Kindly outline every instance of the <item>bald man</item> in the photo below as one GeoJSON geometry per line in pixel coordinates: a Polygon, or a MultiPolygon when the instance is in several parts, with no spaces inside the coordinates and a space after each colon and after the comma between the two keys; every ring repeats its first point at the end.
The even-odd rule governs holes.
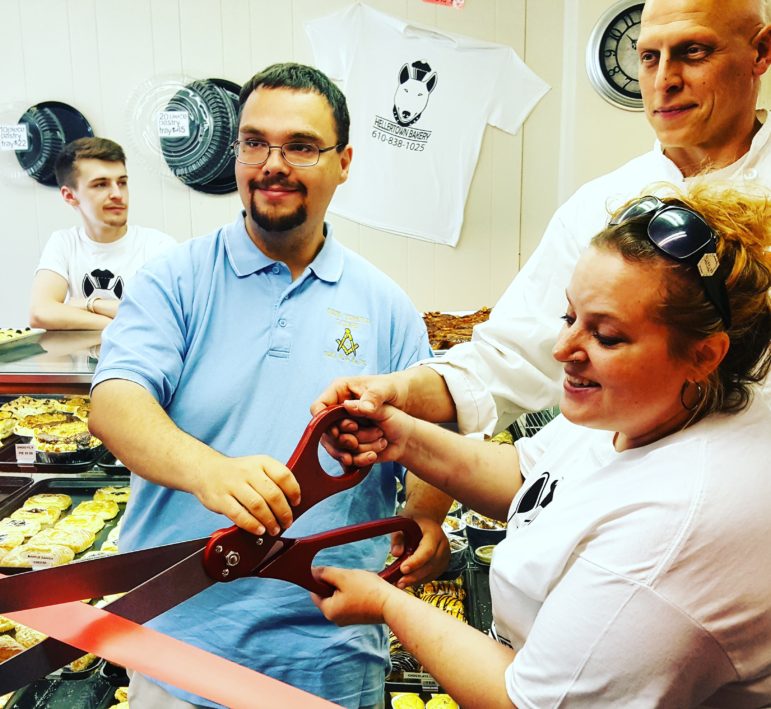
{"type": "Polygon", "coordinates": [[[313,405],[313,410],[346,398],[385,400],[425,420],[457,421],[461,432],[490,434],[507,426],[523,412],[541,410],[558,403],[563,369],[551,355],[566,307],[565,290],[576,262],[592,236],[606,225],[610,212],[654,183],[664,181],[684,188],[697,174],[753,189],[771,187],[771,124],[765,111],[755,110],[762,76],[769,66],[771,29],[764,0],[646,0],[637,47],[640,60],[639,76],[646,116],[658,138],[652,150],[620,168],[581,187],[554,215],[538,247],[494,308],[489,322],[476,327],[471,342],[453,347],[445,356],[399,373],[376,377],[335,380],[313,405]]]}

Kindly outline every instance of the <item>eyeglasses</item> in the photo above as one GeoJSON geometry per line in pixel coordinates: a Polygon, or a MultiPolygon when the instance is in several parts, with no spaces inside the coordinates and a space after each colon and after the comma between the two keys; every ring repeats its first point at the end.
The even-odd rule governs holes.
{"type": "Polygon", "coordinates": [[[308,167],[315,166],[318,162],[322,153],[339,148],[341,144],[321,148],[312,143],[294,142],[288,142],[281,145],[273,145],[261,140],[247,139],[234,141],[232,148],[238,162],[247,165],[262,165],[268,160],[271,150],[276,149],[280,150],[283,159],[289,164],[296,167],[308,167]]]}
{"type": "Polygon", "coordinates": [[[700,214],[687,207],[667,204],[657,197],[648,195],[636,200],[610,220],[610,225],[618,225],[638,217],[652,215],[647,226],[647,235],[650,241],[663,253],[674,260],[696,266],[700,276],[706,296],[720,314],[726,329],[730,328],[731,318],[729,302],[724,279],[719,271],[720,263],[716,252],[717,242],[715,234],[700,214]]]}

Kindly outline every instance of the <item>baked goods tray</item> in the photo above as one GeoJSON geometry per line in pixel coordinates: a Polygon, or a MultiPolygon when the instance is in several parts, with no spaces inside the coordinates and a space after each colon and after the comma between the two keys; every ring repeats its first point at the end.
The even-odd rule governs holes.
{"type": "Polygon", "coordinates": [[[101,446],[78,454],[59,454],[64,460],[59,461],[43,462],[37,460],[33,463],[17,463],[15,444],[21,442],[27,442],[29,438],[23,438],[14,435],[5,441],[0,448],[0,471],[4,472],[55,473],[63,474],[72,473],[78,473],[90,470],[105,453],[105,447],[101,446]]]}
{"type": "MultiPolygon", "coordinates": [[[[23,506],[25,500],[34,495],[44,493],[63,493],[69,495],[72,499],[72,506],[62,514],[61,519],[65,517],[81,502],[92,499],[96,490],[102,487],[129,485],[129,477],[106,476],[90,476],[86,478],[47,478],[37,481],[24,490],[23,494],[14,496],[0,503],[0,520],[10,516],[14,511],[23,506]]],[[[95,540],[91,547],[75,555],[75,562],[89,551],[99,550],[106,540],[109,533],[117,524],[126,508],[125,504],[118,504],[119,511],[117,516],[111,520],[107,520],[103,529],[95,535],[95,540]]],[[[0,565],[0,573],[11,574],[29,571],[29,568],[8,567],[0,565]]]]}
{"type": "Polygon", "coordinates": [[[4,475],[0,477],[0,505],[18,496],[24,495],[26,491],[33,483],[33,479],[30,477],[4,475]]]}
{"type": "MultiPolygon", "coordinates": [[[[492,617],[489,583],[489,566],[477,565],[474,561],[469,561],[460,575],[463,579],[463,584],[467,592],[465,603],[466,616],[469,624],[481,631],[487,633],[491,625],[492,617]]],[[[386,694],[397,692],[410,692],[419,694],[425,703],[433,694],[444,691],[429,673],[421,672],[409,673],[409,677],[401,680],[388,678],[385,683],[386,694]]],[[[448,579],[458,577],[458,573],[441,575],[439,579],[448,579]]]]}
{"type": "Polygon", "coordinates": [[[46,332],[46,329],[36,328],[27,328],[23,330],[0,329],[0,349],[10,348],[18,343],[26,343],[32,338],[34,338],[46,332]],[[14,332],[11,340],[5,333],[14,332]]]}
{"type": "Polygon", "coordinates": [[[9,709],[105,709],[118,703],[115,694],[117,688],[129,684],[125,669],[104,661],[100,661],[95,665],[86,671],[76,672],[63,669],[49,675],[15,692],[4,707],[9,709]]]}

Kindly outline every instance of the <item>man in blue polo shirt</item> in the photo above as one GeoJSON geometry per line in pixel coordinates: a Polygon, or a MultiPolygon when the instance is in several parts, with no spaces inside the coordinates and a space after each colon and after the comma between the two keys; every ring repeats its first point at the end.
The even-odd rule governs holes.
{"type": "MultiPolygon", "coordinates": [[[[386,373],[399,370],[430,354],[425,327],[406,295],[386,276],[334,240],[324,214],[337,186],[346,180],[353,152],[348,143],[348,113],[343,95],[323,74],[305,65],[277,64],[256,75],[242,89],[236,176],[244,210],[233,223],[204,238],[191,240],[137,274],[114,322],[106,329],[92,392],[91,429],[133,470],[131,499],[123,523],[120,545],[122,552],[204,536],[232,522],[252,532],[277,534],[292,521],[289,504],[297,501],[300,489],[284,465],[309,420],[309,405],[326,383],[341,375],[386,373]]],[[[384,629],[365,626],[337,628],[324,620],[304,590],[275,580],[247,579],[214,586],[152,622],[157,629],[353,709],[381,705],[387,656],[384,629]]],[[[363,483],[312,508],[293,525],[294,537],[393,514],[398,467],[384,466],[371,472],[363,483]]],[[[437,574],[448,557],[446,541],[439,526],[450,501],[442,494],[408,475],[406,513],[419,521],[425,535],[420,547],[404,566],[408,581],[437,574]]],[[[129,692],[132,706],[168,708],[213,705],[203,699],[134,674],[129,692]]],[[[317,563],[374,569],[381,568],[389,543],[383,538],[323,552],[317,563]]],[[[324,454],[324,467],[333,472],[337,465],[324,454]]]]}

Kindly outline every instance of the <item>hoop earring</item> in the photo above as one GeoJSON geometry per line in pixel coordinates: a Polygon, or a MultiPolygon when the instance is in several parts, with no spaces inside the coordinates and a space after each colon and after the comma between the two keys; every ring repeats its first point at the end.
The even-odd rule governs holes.
{"type": "Polygon", "coordinates": [[[685,401],[685,393],[690,383],[687,379],[683,384],[680,391],[680,402],[684,409],[690,412],[695,411],[703,399],[704,393],[702,385],[698,382],[693,382],[697,389],[697,394],[696,401],[690,406],[687,405],[685,401]]]}

